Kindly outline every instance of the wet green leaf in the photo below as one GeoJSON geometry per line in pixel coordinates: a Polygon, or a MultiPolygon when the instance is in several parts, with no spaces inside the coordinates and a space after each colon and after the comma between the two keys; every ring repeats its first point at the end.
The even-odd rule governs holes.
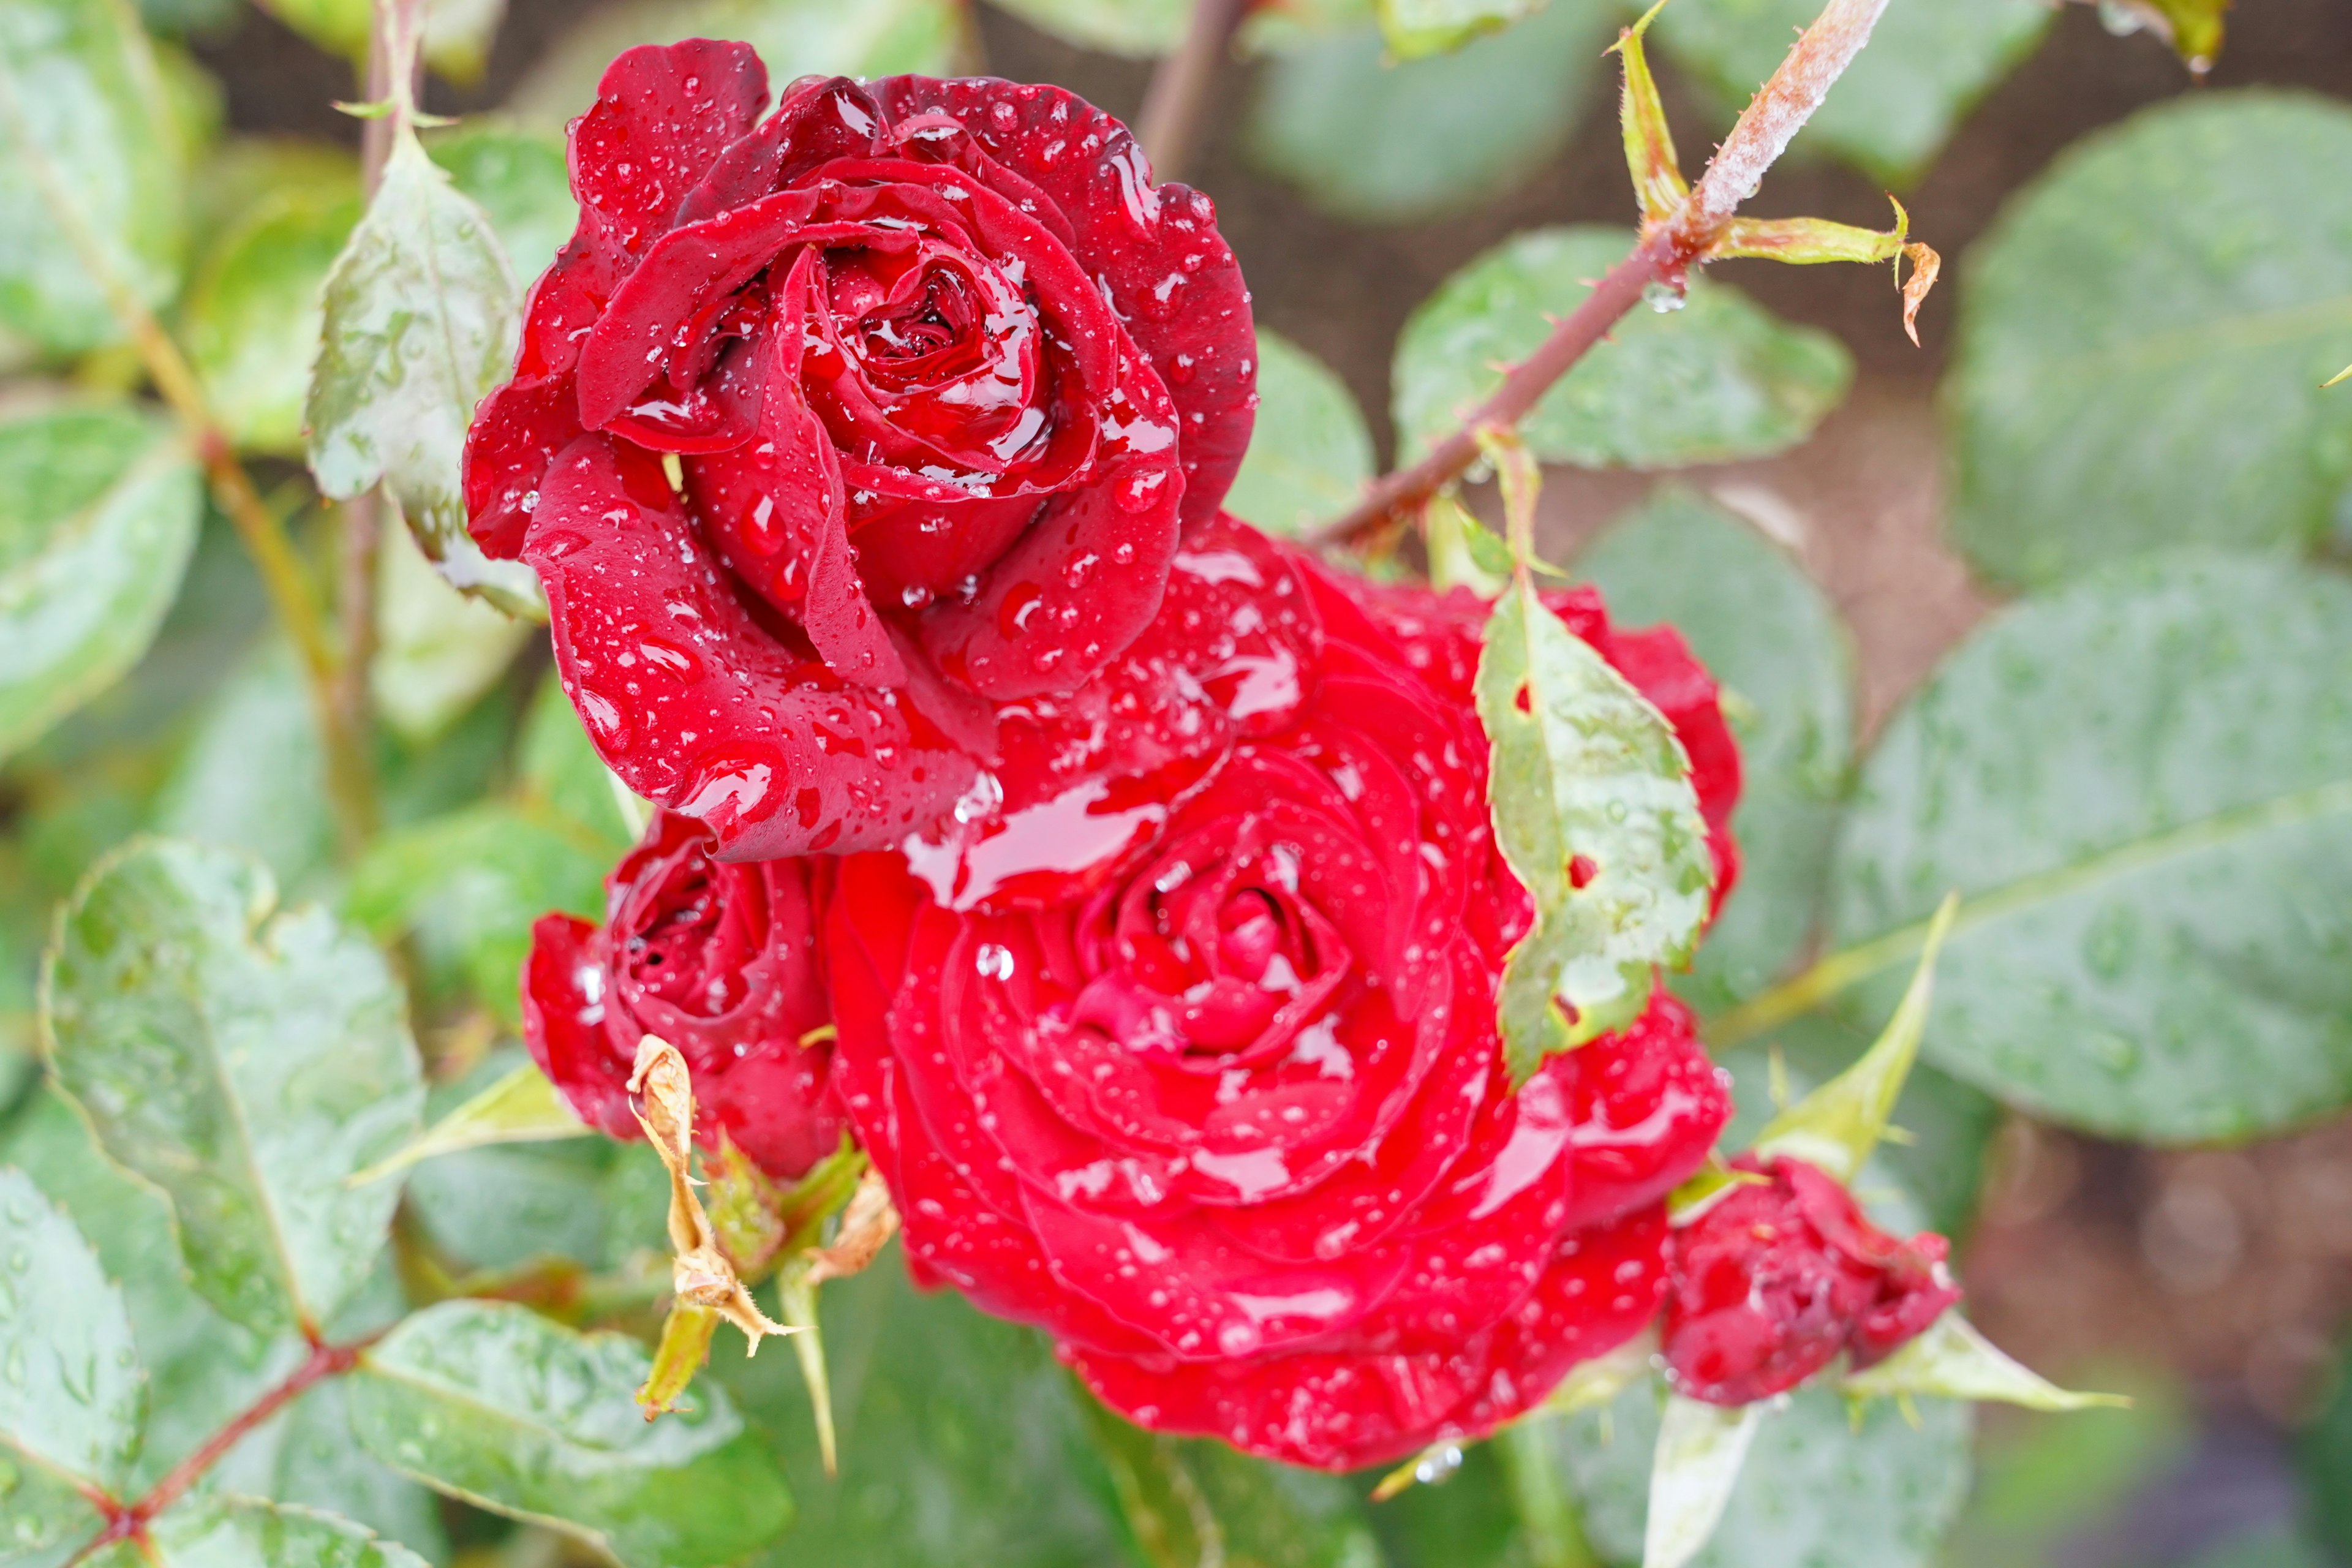
{"type": "Polygon", "coordinates": [[[376,1537],[360,1524],[321,1510],[249,1500],[199,1498],[164,1513],[152,1527],[155,1563],[162,1568],[427,1568],[426,1561],[406,1547],[376,1537]]]}
{"type": "Polygon", "coordinates": [[[1246,146],[1255,162],[1322,211],[1363,223],[1393,222],[1475,206],[1542,166],[1566,142],[1602,78],[1601,55],[1619,10],[1603,0],[1553,0],[1539,14],[1505,33],[1475,40],[1453,54],[1384,65],[1387,44],[1370,23],[1300,41],[1297,47],[1265,64],[1246,127],[1246,146]]]}
{"type": "Polygon", "coordinates": [[[525,614],[538,603],[535,579],[520,563],[489,562],[467,536],[458,468],[464,436],[477,401],[508,374],[519,320],[520,289],[484,209],[457,190],[410,134],[396,139],[375,198],[327,279],[323,335],[306,404],[311,468],[324,494],[347,500],[383,481],[424,550],[454,584],[525,614]]]}
{"type": "Polygon", "coordinates": [[[1294,538],[1352,506],[1374,474],[1373,441],[1355,399],[1337,375],[1298,346],[1265,329],[1257,331],[1259,402],[1250,447],[1224,502],[1225,510],[1271,533],[1294,538]]]}
{"type": "Polygon", "coordinates": [[[78,353],[122,336],[98,276],[68,237],[68,221],[79,226],[121,282],[151,309],[166,303],[178,289],[184,242],[180,188],[188,149],[156,58],[129,6],[86,0],[14,0],[0,11],[0,329],[58,353],[78,353]],[[71,215],[61,223],[58,203],[71,215]]]}
{"type": "MultiPolygon", "coordinates": [[[[2112,1136],[2170,1142],[2247,1137],[2330,1110],[2352,1099],[2352,970],[2339,961],[2352,932],[2352,713],[2339,672],[2352,666],[2352,583],[2271,559],[2189,555],[2129,564],[2013,607],[1983,626],[1888,725],[1864,769],[1832,875],[1832,937],[1842,947],[1910,929],[1952,887],[1967,900],[1940,966],[1937,1007],[1925,1046],[1930,1059],[2018,1106],[2112,1136]]],[[[1869,950],[1886,965],[1839,1009],[1866,1027],[1890,1012],[1911,947],[1906,933],[1869,950]]]]}
{"type": "Polygon", "coordinates": [[[1654,966],[1684,961],[1705,917],[1714,869],[1686,758],[1661,713],[1541,604],[1524,574],[1496,604],[1477,675],[1477,705],[1493,752],[1489,794],[1498,844],[1536,902],[1538,923],[1512,954],[1500,1001],[1505,1049],[1516,1079],[1528,1076],[1544,1057],[1628,1023],[1646,1005],[1654,966]]]}
{"type": "Polygon", "coordinates": [[[5,1526],[0,1528],[0,1558],[58,1544],[94,1529],[99,1516],[75,1489],[86,1485],[122,1496],[139,1441],[144,1380],[122,1294],[103,1274],[98,1256],[72,1223],[22,1171],[0,1166],[0,1474],[5,1526]]]}
{"type": "Polygon", "coordinates": [[[320,288],[361,214],[356,191],[331,196],[297,187],[263,199],[219,237],[198,269],[182,310],[184,343],[220,425],[241,447],[296,458],[303,452],[304,397],[322,325],[320,288]]]}
{"type": "Polygon", "coordinates": [[[508,101],[513,111],[553,130],[586,110],[595,97],[597,82],[612,58],[629,47],[702,37],[751,42],[765,62],[771,85],[778,89],[803,75],[846,74],[868,79],[907,72],[950,77],[962,50],[967,23],[957,0],[862,0],[851,5],[827,0],[626,0],[599,8],[561,37],[508,101]]]}
{"type": "Polygon", "coordinates": [[[194,458],[168,426],[126,405],[65,406],[0,419],[0,758],[19,750],[68,713],[121,679],[145,652],[172,602],[195,542],[201,514],[201,483],[194,458]]]}
{"type": "MultiPolygon", "coordinates": [[[[1922,1401],[1916,1428],[1888,1402],[1873,1405],[1855,1430],[1844,1403],[1832,1387],[1808,1386],[1794,1393],[1787,1407],[1764,1414],[1718,1527],[1693,1562],[1701,1568],[1927,1568],[1959,1510],[1969,1486],[1970,1407],[1952,1401],[1922,1401]]],[[[1544,1428],[1584,1503],[1583,1523],[1597,1549],[1612,1564],[1641,1563],[1661,1392],[1654,1381],[1630,1389],[1605,1411],[1579,1415],[1544,1428]]]]}
{"type": "Polygon", "coordinates": [[[604,1548],[628,1568],[696,1568],[735,1561],[776,1537],[792,1519],[792,1503],[772,1459],[709,1379],[699,1380],[674,1413],[648,1423],[634,1399],[650,1364],[643,1346],[615,1334],[579,1335],[515,1305],[451,1300],[411,1317],[369,1353],[352,1384],[352,1420],[361,1440],[387,1463],[442,1491],[513,1516],[559,1526],[604,1548]]]}
{"type": "MultiPolygon", "coordinates": [[[[1965,114],[2037,46],[2051,22],[2053,8],[2036,0],[1891,0],[1864,48],[1794,142],[1795,151],[1833,154],[1884,183],[1906,187],[1923,174],[1965,114]]],[[[1675,0],[1659,15],[1655,37],[1675,61],[1713,92],[1722,129],[1784,59],[1797,34],[1822,11],[1819,0],[1675,0]]]]}
{"type": "MultiPolygon", "coordinates": [[[[1851,358],[1835,339],[1814,330],[1786,325],[1726,285],[1697,277],[1682,309],[1664,314],[1639,308],[1544,396],[1518,430],[1538,458],[1589,467],[1671,468],[1769,454],[1801,442],[1843,398],[1853,377],[1851,358]]],[[[1470,263],[1414,310],[1400,338],[1394,370],[1395,418],[1404,457],[1416,457],[1454,428],[1500,384],[1506,367],[1532,352],[1633,246],[1633,232],[1597,225],[1524,232],[1470,263]]]]}
{"type": "Polygon", "coordinates": [[[2128,1405],[2128,1399],[2116,1394],[2073,1392],[2057,1386],[2020,1363],[1990,1343],[1955,1309],[1949,1309],[1928,1329],[1867,1370],[1848,1374],[1838,1386],[1848,1397],[1928,1396],[2006,1404],[2045,1412],[2072,1412],[2105,1406],[2128,1405]]]}
{"type": "Polygon", "coordinates": [[[230,679],[200,710],[195,727],[159,790],[148,821],[156,832],[257,854],[285,887],[308,891],[331,859],[334,829],[310,692],[292,648],[274,637],[247,654],[230,679]]]}
{"type": "Polygon", "coordinates": [[[100,861],[63,911],[43,980],[44,1023],[57,1080],[90,1118],[107,1153],[169,1196],[195,1286],[230,1318],[267,1331],[326,1322],[364,1281],[386,1235],[396,1188],[350,1188],[344,1179],[415,1135],[423,1104],[421,1074],[400,991],[376,950],[318,909],[278,910],[275,883],[260,863],[233,852],[166,840],[138,840],[100,861]]]}
{"type": "Polygon", "coordinates": [[[368,672],[378,711],[394,731],[411,742],[425,742],[437,735],[498,681],[535,627],[452,587],[425,557],[406,530],[388,529],[384,533],[378,582],[378,650],[368,672]]]}
{"type": "Polygon", "coordinates": [[[771,1352],[751,1360],[722,1353],[697,1387],[722,1382],[766,1432],[795,1485],[803,1517],[761,1567],[900,1568],[908,1563],[953,1563],[978,1568],[1103,1568],[1127,1560],[1109,1479],[1089,1439],[1079,1391],[1037,1332],[981,1314],[952,1292],[915,1290],[896,1244],[862,1274],[824,1286],[819,1302],[839,1436],[841,1479],[824,1478],[804,1384],[793,1357],[771,1352]]]}
{"type": "Polygon", "coordinates": [[[570,191],[564,144],[557,138],[524,128],[469,119],[458,126],[434,134],[425,142],[429,156],[448,174],[455,187],[486,211],[514,273],[526,288],[545,269],[574,229],[578,206],[570,191]]]}
{"type": "Polygon", "coordinates": [[[353,1176],[355,1184],[379,1180],[428,1159],[484,1146],[572,1139],[589,1132],[539,1068],[525,1060],[499,1075],[452,1110],[436,1118],[432,1124],[392,1157],[353,1176]]]}
{"type": "Polygon", "coordinates": [[[1078,1399],[1108,1471],[1136,1554],[1150,1568],[1196,1568],[1204,1563],[1226,1563],[1237,1568],[1379,1568],[1384,1559],[1358,1492],[1343,1480],[1252,1458],[1214,1441],[1178,1439],[1141,1430],[1081,1394],[1078,1399]]]}
{"type": "Polygon", "coordinates": [[[1742,792],[1733,824],[1742,854],[1739,879],[1686,974],[1675,977],[1675,989],[1706,1010],[1717,1010],[1760,990],[1802,952],[1819,920],[1829,853],[1851,775],[1856,672],[1851,639],[1827,596],[1782,550],[1717,505],[1690,489],[1669,486],[1594,542],[1574,564],[1602,591],[1615,622],[1629,626],[1672,625],[1720,683],[1741,753],[1742,792]]]}
{"type": "Polygon", "coordinates": [[[284,1414],[251,1436],[212,1473],[216,1491],[258,1497],[333,1513],[436,1562],[446,1562],[450,1554],[437,1500],[430,1489],[391,1469],[357,1442],[349,1415],[349,1385],[344,1379],[328,1379],[310,1389],[284,1414]]]}
{"type": "Polygon", "coordinates": [[[2352,399],[2318,389],[2352,357],[2352,189],[2338,176],[2352,161],[2352,107],[2274,91],[2197,94],[2151,109],[2079,142],[2010,203],[1991,234],[1967,259],[1955,361],[1946,388],[1956,442],[1958,486],[1951,536],[1979,570],[2006,584],[2040,584],[2098,563],[2170,544],[2295,545],[2325,530],[2352,479],[2352,399]]]}
{"type": "Polygon", "coordinates": [[[613,859],[605,842],[561,817],[520,804],[488,801],[381,837],[353,871],[344,904],[346,915],[380,936],[411,931],[428,966],[461,979],[477,998],[510,1023],[520,1023],[520,972],[530,944],[530,925],[541,914],[557,909],[593,918],[604,912],[603,878],[613,859]]]}

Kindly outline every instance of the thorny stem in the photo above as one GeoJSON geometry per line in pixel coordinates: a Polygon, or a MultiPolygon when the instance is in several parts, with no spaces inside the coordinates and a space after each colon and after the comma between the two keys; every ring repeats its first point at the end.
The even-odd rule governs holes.
{"type": "Polygon", "coordinates": [[[1355,543],[1423,502],[1470,467],[1479,455],[1473,431],[1484,425],[1512,426],[1629,312],[1654,281],[1679,287],[1691,266],[1703,262],[1708,248],[1865,43],[1889,0],[1830,0],[1780,67],[1750,102],[1678,212],[1646,228],[1635,247],[1528,358],[1511,370],[1496,391],[1423,460],[1378,480],[1351,510],[1307,536],[1310,545],[1325,547],[1355,543]]]}
{"type": "Polygon", "coordinates": [[[108,1547],[127,1540],[145,1549],[147,1525],[180,1500],[200,1479],[251,1433],[319,1382],[351,1372],[370,1346],[383,1336],[379,1333],[343,1346],[315,1341],[306,1360],[170,1470],[142,1498],[127,1503],[100,1495],[91,1499],[107,1519],[105,1528],[69,1559],[65,1568],[72,1568],[108,1547]]]}
{"type": "Polygon", "coordinates": [[[1249,0],[1194,0],[1186,34],[1176,51],[1164,58],[1155,70],[1137,121],[1137,135],[1159,181],[1181,179],[1191,160],[1216,73],[1249,0]]]}
{"type": "Polygon", "coordinates": [[[198,380],[174,341],[116,270],[47,158],[41,155],[26,122],[9,75],[0,70],[0,114],[51,216],[106,297],[110,310],[125,330],[157,390],[178,418],[205,471],[214,495],[254,562],[278,620],[293,641],[306,671],[327,754],[330,789],[345,847],[355,849],[373,822],[373,774],[356,738],[345,729],[335,697],[338,658],[315,595],[289,534],[235,455],[233,443],[210,410],[198,380]]]}

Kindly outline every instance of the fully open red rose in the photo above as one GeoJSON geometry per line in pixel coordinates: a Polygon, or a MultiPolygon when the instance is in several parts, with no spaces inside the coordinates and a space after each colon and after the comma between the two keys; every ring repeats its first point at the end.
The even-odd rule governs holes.
{"type": "Polygon", "coordinates": [[[1213,516],[1246,446],[1254,405],[1255,342],[1245,290],[1206,195],[1158,184],[1125,128],[1066,91],[993,80],[803,80],[765,121],[766,73],[748,46],[698,40],[624,53],[570,135],[579,230],[531,291],[514,378],[482,403],[467,443],[465,489],[473,534],[490,555],[530,560],[548,588],[562,677],[604,758],[638,792],[705,823],[733,858],[882,846],[932,820],[993,750],[991,703],[1074,692],[1130,644],[1157,611],[1181,520],[1213,516]]]}
{"type": "MultiPolygon", "coordinates": [[[[1682,1007],[1662,993],[1633,1027],[1551,1060],[1513,1094],[1495,1028],[1496,982],[1530,908],[1494,847],[1485,796],[1486,749],[1459,664],[1475,603],[1344,582],[1234,523],[1189,530],[1159,624],[1079,701],[1008,721],[1006,752],[1021,768],[973,793],[939,842],[844,861],[826,926],[843,1101],[895,1194],[918,1276],[959,1286],[989,1310],[1045,1327],[1098,1395],[1150,1427],[1216,1436],[1261,1455],[1336,1469],[1396,1458],[1441,1436],[1483,1433],[1540,1398],[1572,1364],[1624,1341],[1654,1315],[1665,1287],[1664,1194],[1699,1164],[1728,1108],[1682,1007]]],[[[1738,774],[1704,671],[1663,661],[1627,673],[1689,714],[1709,820],[1727,816],[1738,774]]],[[[1613,643],[1598,599],[1573,602],[1603,652],[1613,643]]]]}
{"type": "Polygon", "coordinates": [[[1871,1226],[1845,1188],[1808,1163],[1784,1158],[1768,1163],[1741,1155],[1735,1167],[1769,1179],[1735,1187],[1672,1237],[1673,1273],[1664,1349],[1675,1386],[1692,1397],[1728,1406],[1746,1404],[1790,1389],[1845,1351],[1857,1369],[1873,1364],[1926,1329],[1961,1295],[1946,1270],[1947,1241],[1930,1233],[1902,1241],[1871,1226]]]}
{"type": "Polygon", "coordinates": [[[828,1019],[818,942],[821,907],[834,873],[830,859],[812,858],[742,866],[714,861],[709,835],[689,819],[664,812],[607,879],[607,917],[603,926],[562,914],[544,915],[536,924],[522,987],[526,1039],[533,1057],[582,1119],[614,1137],[640,1137],[626,1088],[641,1037],[652,1033],[677,1047],[687,1058],[706,1137],[723,1134],[774,1176],[794,1177],[837,1147],[845,1121],[830,1085],[832,1045],[818,1033],[828,1019]]]}

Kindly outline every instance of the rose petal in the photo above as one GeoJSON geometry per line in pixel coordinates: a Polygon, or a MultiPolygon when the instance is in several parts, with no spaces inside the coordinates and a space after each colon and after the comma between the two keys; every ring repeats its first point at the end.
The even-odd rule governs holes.
{"type": "Polygon", "coordinates": [[[641,258],[671,227],[681,204],[725,149],[751,130],[767,99],[766,68],[748,44],[691,39],[675,45],[634,47],[615,58],[600,80],[597,102],[572,126],[570,158],[573,192],[605,242],[629,256],[641,258]]]}
{"type": "Polygon", "coordinates": [[[560,670],[602,758],[635,791],[709,827],[729,859],[881,847],[928,823],[968,785],[976,768],[904,694],[848,689],[818,660],[797,653],[731,592],[649,453],[592,435],[569,446],[551,468],[523,552],[547,588],[560,670]]]}

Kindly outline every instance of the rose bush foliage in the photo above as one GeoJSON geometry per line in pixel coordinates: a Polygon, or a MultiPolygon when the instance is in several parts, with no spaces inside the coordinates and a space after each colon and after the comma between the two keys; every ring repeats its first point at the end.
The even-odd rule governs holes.
{"type": "Polygon", "coordinates": [[[469,527],[488,553],[530,562],[546,585],[564,684],[606,762],[638,792],[706,825],[732,858],[877,847],[928,824],[966,788],[992,743],[997,704],[1075,692],[1139,635],[1156,612],[1181,521],[1213,516],[1248,442],[1255,356],[1246,293],[1205,195],[1155,184],[1125,127],[1059,89],[989,80],[803,80],[764,121],[765,69],[748,46],[696,40],[622,54],[570,134],[579,228],[530,292],[514,374],[477,411],[464,462],[469,527]]]}

